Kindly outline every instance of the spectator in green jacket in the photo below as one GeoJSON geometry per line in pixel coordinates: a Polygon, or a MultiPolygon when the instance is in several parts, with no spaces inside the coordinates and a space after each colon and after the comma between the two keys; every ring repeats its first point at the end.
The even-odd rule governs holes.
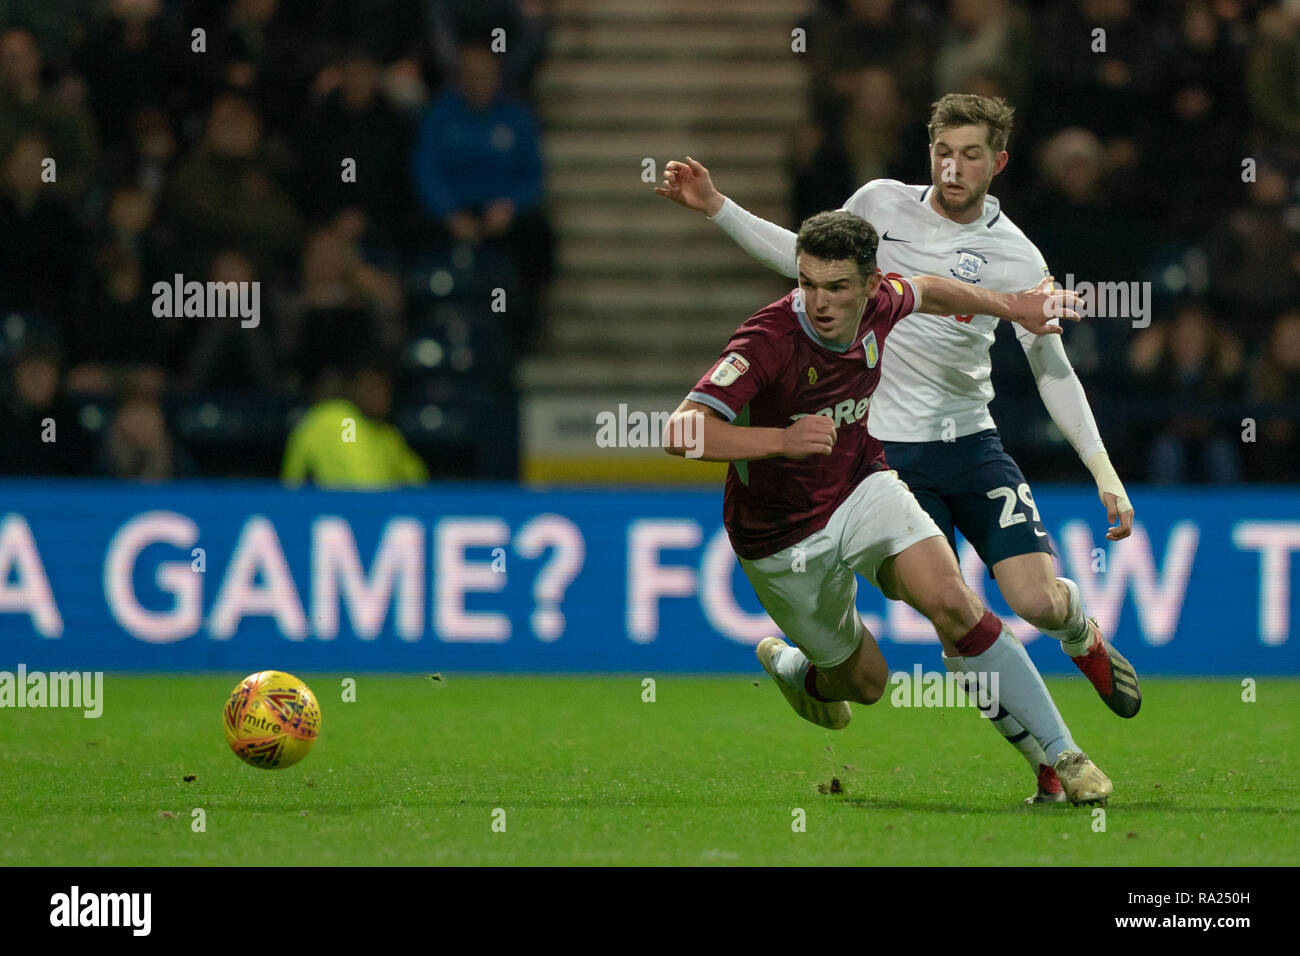
{"type": "Polygon", "coordinates": [[[308,480],[323,488],[377,490],[427,482],[429,475],[425,463],[409,446],[399,431],[386,421],[392,405],[392,383],[390,374],[380,363],[368,361],[357,366],[348,383],[349,397],[322,400],[311,408],[291,433],[287,444],[282,470],[282,479],[288,486],[297,486],[308,480]]]}

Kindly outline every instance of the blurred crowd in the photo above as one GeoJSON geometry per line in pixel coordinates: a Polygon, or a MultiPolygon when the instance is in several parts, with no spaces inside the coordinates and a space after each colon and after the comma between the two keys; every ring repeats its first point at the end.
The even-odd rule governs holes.
{"type": "MultiPolygon", "coordinates": [[[[1071,329],[1066,346],[1091,399],[1113,459],[1126,479],[1159,482],[1295,481],[1300,470],[1300,2],[1252,0],[820,0],[806,19],[812,97],[809,128],[800,131],[791,159],[793,217],[837,207],[861,184],[879,176],[928,183],[926,124],[931,103],[949,90],[1003,96],[1017,109],[1007,166],[990,187],[1003,209],[1040,248],[1059,282],[1151,282],[1150,313],[1137,321],[1098,318],[1071,329]]],[[[1003,335],[996,347],[994,412],[1025,471],[1039,480],[1077,480],[1078,462],[1045,415],[1018,345],[1003,335]]]]}
{"type": "Polygon", "coordinates": [[[540,130],[532,100],[533,80],[545,49],[547,22],[536,0],[5,0],[0,7],[0,355],[7,367],[0,474],[86,474],[155,479],[194,475],[294,475],[312,456],[284,454],[292,426],[311,424],[310,406],[355,398],[359,381],[386,400],[348,405],[377,409],[440,475],[516,477],[512,361],[534,344],[553,267],[551,231],[544,214],[540,130]],[[258,321],[160,315],[153,284],[188,281],[260,284],[258,321]],[[492,52],[493,30],[505,30],[505,52],[492,52]],[[509,305],[491,309],[497,288],[509,305]]]}
{"type": "MultiPolygon", "coordinates": [[[[320,481],[321,408],[355,414],[378,443],[395,479],[518,476],[513,363],[536,345],[555,268],[534,89],[550,26],[545,0],[2,0],[0,4],[0,361],[4,365],[0,474],[91,474],[139,478],[260,475],[320,481]],[[158,315],[154,282],[260,283],[260,320],[252,329],[229,318],[158,315]],[[490,49],[498,27],[509,37],[504,54],[490,49]]],[[[1100,318],[1071,329],[1067,344],[1122,475],[1137,482],[1295,480],[1300,459],[1300,2],[1289,0],[812,0],[806,18],[812,101],[790,156],[794,219],[841,204],[859,185],[877,176],[927,182],[925,125],[931,101],[951,90],[1004,96],[1017,108],[1008,164],[991,189],[1062,280],[1151,283],[1150,326],[1100,318]]],[[[994,412],[1027,472],[1039,480],[1078,479],[1077,460],[1047,419],[1015,342],[999,338],[994,412]]]]}

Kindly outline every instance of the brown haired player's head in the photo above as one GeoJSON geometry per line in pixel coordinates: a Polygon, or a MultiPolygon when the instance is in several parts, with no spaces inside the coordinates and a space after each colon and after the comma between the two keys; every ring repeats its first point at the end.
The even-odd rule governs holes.
{"type": "Polygon", "coordinates": [[[1012,126],[1014,110],[1004,99],[967,94],[949,93],[933,104],[928,125],[931,171],[935,200],[949,216],[958,221],[971,221],[978,215],[993,177],[1005,167],[1008,157],[1006,147],[1012,126]]]}

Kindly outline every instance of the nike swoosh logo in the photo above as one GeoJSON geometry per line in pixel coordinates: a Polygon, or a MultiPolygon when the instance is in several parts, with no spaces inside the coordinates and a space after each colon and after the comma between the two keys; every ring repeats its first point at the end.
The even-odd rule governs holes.
{"type": "Polygon", "coordinates": [[[887,230],[884,235],[881,237],[883,241],[891,241],[908,243],[912,242],[909,240],[903,239],[895,237],[890,237],[887,230]]]}

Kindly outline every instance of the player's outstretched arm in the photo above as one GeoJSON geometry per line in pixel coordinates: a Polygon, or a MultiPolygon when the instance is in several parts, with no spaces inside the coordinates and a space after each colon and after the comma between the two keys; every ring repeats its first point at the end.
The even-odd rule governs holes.
{"type": "Polygon", "coordinates": [[[828,417],[820,415],[804,416],[785,428],[759,428],[733,425],[723,420],[716,410],[697,402],[685,400],[674,412],[666,426],[662,444],[668,454],[710,461],[756,460],[777,457],[800,459],[818,454],[829,455],[833,448],[836,436],[834,424],[828,417]]]}
{"type": "Polygon", "coordinates": [[[1066,354],[1060,339],[1020,334],[1019,338],[1035,377],[1040,396],[1050,416],[1092,474],[1097,485],[1099,498],[1106,509],[1110,527],[1107,532],[1107,539],[1120,540],[1132,534],[1134,509],[1108,456],[1084,390],[1066,354]]]}
{"type": "Polygon", "coordinates": [[[1062,330],[1059,325],[1051,324],[1054,319],[1061,318],[1078,321],[1080,317],[1071,307],[1079,302],[1080,297],[1075,291],[1057,288],[1049,276],[1032,289],[1014,293],[999,292],[974,286],[956,280],[932,276],[914,276],[909,278],[919,297],[914,311],[933,314],[973,314],[990,315],[1016,323],[1037,335],[1060,335],[1062,330]]]}
{"type": "Polygon", "coordinates": [[[654,189],[657,194],[708,216],[748,253],[770,268],[788,277],[796,278],[796,234],[775,224],[754,215],[730,200],[716,189],[707,168],[689,156],[684,161],[670,161],[665,167],[663,185],[654,189]]]}

